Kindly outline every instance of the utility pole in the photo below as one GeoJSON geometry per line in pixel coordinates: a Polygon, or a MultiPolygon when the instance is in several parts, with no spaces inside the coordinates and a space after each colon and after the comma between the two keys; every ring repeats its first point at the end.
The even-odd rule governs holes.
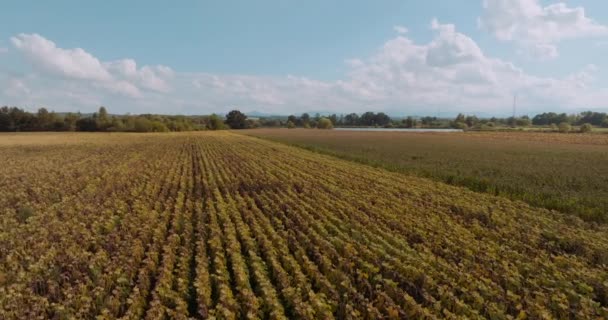
{"type": "Polygon", "coordinates": [[[516,112],[517,98],[517,94],[514,94],[513,99],[513,118],[514,120],[516,116],[516,112]]]}
{"type": "Polygon", "coordinates": [[[517,98],[517,94],[514,94],[513,99],[513,108],[512,123],[512,127],[515,127],[516,125],[516,114],[517,98]]]}

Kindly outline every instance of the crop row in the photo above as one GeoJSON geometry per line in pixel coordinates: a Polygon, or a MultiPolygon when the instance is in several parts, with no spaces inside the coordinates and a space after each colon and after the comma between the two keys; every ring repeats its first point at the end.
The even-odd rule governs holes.
{"type": "Polygon", "coordinates": [[[204,318],[247,319],[464,318],[599,318],[608,316],[608,229],[572,217],[414,177],[399,175],[257,139],[223,132],[129,137],[131,142],[68,145],[59,147],[5,147],[0,160],[7,160],[0,191],[10,195],[0,199],[0,310],[2,318],[195,319],[204,318]]]}

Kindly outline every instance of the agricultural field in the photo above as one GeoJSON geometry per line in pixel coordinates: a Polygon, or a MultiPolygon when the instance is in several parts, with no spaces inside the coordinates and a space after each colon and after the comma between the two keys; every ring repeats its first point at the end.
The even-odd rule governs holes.
{"type": "Polygon", "coordinates": [[[586,220],[603,223],[608,222],[608,134],[575,134],[512,132],[421,133],[387,132],[360,132],[312,130],[262,129],[247,131],[251,135],[272,140],[394,171],[416,175],[478,191],[524,201],[535,206],[578,215],[586,220]]]}
{"type": "Polygon", "coordinates": [[[427,179],[392,172],[274,142],[228,132],[66,135],[65,143],[56,135],[51,144],[33,142],[40,136],[0,135],[0,319],[207,319],[383,319],[488,319],[608,318],[608,226],[587,222],[577,217],[427,179]]]}

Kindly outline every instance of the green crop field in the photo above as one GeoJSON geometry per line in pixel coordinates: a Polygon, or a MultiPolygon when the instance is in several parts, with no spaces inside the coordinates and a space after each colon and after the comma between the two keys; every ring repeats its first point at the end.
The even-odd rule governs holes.
{"type": "Polygon", "coordinates": [[[570,134],[517,132],[507,133],[414,133],[392,132],[360,132],[313,130],[264,129],[260,130],[248,130],[248,134],[277,141],[395,171],[409,173],[468,188],[475,191],[480,191],[525,201],[535,206],[576,214],[589,221],[608,222],[608,135],[598,134],[570,134]]]}
{"type": "Polygon", "coordinates": [[[494,319],[607,318],[608,314],[608,226],[586,222],[573,215],[566,215],[426,179],[399,174],[277,143],[227,132],[167,134],[55,134],[3,135],[0,151],[0,273],[0,319],[334,319],[444,319],[494,319]]]}

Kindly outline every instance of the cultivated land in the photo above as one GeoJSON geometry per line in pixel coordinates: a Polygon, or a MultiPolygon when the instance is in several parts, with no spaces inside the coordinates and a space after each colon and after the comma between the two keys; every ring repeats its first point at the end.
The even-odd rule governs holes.
{"type": "Polygon", "coordinates": [[[272,142],[227,132],[174,134],[84,134],[76,144],[73,135],[66,135],[67,143],[41,144],[18,135],[3,135],[0,150],[0,310],[1,319],[68,318],[133,319],[238,318],[300,319],[363,318],[480,318],[608,318],[608,227],[585,222],[576,217],[531,207],[526,204],[410,176],[398,174],[272,142]]]}
{"type": "Polygon", "coordinates": [[[525,201],[535,206],[576,214],[589,221],[608,222],[608,134],[569,134],[516,132],[417,133],[389,132],[355,132],[296,129],[261,129],[246,131],[250,135],[287,143],[350,160],[381,167],[393,171],[409,173],[480,191],[525,201]]]}

